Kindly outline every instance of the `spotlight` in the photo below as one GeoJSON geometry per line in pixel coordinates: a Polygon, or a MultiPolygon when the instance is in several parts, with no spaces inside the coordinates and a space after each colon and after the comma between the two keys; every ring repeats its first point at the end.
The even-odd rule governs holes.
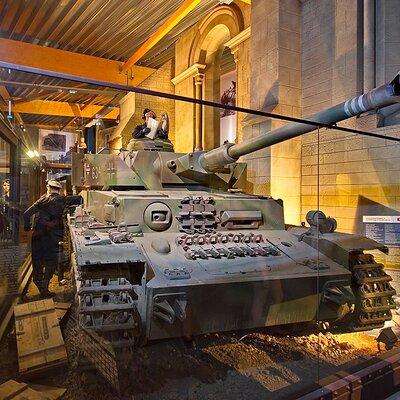
{"type": "Polygon", "coordinates": [[[40,155],[37,150],[34,150],[33,152],[35,157],[39,157],[40,155]]]}
{"type": "Polygon", "coordinates": [[[35,155],[34,151],[30,150],[28,150],[26,154],[27,154],[29,158],[31,158],[35,157],[35,155]]]}

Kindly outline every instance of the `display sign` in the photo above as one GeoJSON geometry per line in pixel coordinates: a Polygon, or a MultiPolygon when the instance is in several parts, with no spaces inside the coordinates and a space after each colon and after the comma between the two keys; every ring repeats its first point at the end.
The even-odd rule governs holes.
{"type": "Polygon", "coordinates": [[[363,222],[365,225],[365,236],[374,240],[382,244],[393,247],[400,247],[400,216],[388,216],[382,215],[380,216],[363,216],[363,222]]]}

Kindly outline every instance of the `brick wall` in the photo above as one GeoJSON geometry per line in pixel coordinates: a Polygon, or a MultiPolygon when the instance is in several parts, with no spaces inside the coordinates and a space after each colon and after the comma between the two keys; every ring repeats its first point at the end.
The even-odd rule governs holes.
{"type": "MultiPolygon", "coordinates": [[[[167,112],[170,119],[170,128],[169,137],[172,142],[174,142],[175,134],[175,106],[173,100],[140,94],[135,94],[135,113],[133,117],[135,122],[135,126],[143,123],[141,118],[143,110],[146,108],[152,109],[156,114],[159,121],[163,112],[167,112]]],[[[139,85],[139,87],[167,93],[174,93],[174,87],[171,81],[173,75],[174,65],[172,60],[165,64],[139,85]]],[[[131,137],[132,132],[126,132],[122,138],[122,145],[125,149],[131,137]]]]}

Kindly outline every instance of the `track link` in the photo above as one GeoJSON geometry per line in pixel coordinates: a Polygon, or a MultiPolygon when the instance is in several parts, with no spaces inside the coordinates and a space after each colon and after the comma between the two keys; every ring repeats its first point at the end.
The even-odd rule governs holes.
{"type": "Polygon", "coordinates": [[[396,308],[393,296],[397,293],[390,284],[392,278],[385,272],[382,264],[375,262],[374,257],[370,254],[364,254],[360,253],[355,255],[352,264],[353,284],[353,290],[356,297],[356,301],[354,313],[353,328],[354,331],[363,331],[383,327],[384,323],[392,319],[391,309],[396,308]]]}

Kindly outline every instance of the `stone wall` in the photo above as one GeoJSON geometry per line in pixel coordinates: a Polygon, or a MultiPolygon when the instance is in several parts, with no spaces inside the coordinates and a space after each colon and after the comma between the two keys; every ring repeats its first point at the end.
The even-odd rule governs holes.
{"type": "MultiPolygon", "coordinates": [[[[237,82],[237,88],[236,103],[237,107],[250,108],[250,71],[251,67],[250,58],[250,38],[237,45],[238,47],[234,54],[236,64],[237,82]]],[[[237,131],[236,142],[239,143],[243,141],[243,127],[245,123],[244,121],[246,116],[244,113],[237,113],[237,131]]]]}
{"type": "MultiPolygon", "coordinates": [[[[194,143],[194,136],[193,138],[195,119],[194,107],[192,104],[175,101],[176,128],[176,151],[185,153],[193,151],[194,143]]],[[[191,47],[196,35],[196,25],[180,36],[180,37],[176,43],[175,48],[175,76],[179,75],[189,67],[189,55],[191,47]]],[[[175,85],[175,94],[195,98],[195,89],[193,79],[188,78],[175,85]]]]}
{"type": "MultiPolygon", "coordinates": [[[[174,142],[175,134],[175,106],[173,100],[140,94],[135,94],[135,113],[133,117],[135,126],[143,123],[141,118],[143,110],[146,108],[151,108],[156,114],[159,121],[163,112],[167,112],[170,119],[170,130],[169,137],[172,142],[174,142]]],[[[149,89],[166,93],[174,93],[174,87],[171,82],[173,76],[174,64],[172,60],[165,64],[139,85],[140,88],[149,89]]],[[[131,132],[126,132],[122,138],[122,145],[124,149],[131,138],[131,132]]]]}
{"type": "Polygon", "coordinates": [[[307,116],[338,103],[353,97],[362,91],[361,69],[358,48],[359,34],[357,30],[358,12],[357,1],[305,0],[302,4],[302,106],[302,115],[307,116]]]}
{"type": "Polygon", "coordinates": [[[400,54],[399,50],[400,42],[400,26],[399,22],[400,18],[400,9],[398,0],[377,0],[377,19],[378,23],[376,29],[377,55],[378,62],[377,75],[376,73],[377,84],[382,84],[392,78],[400,69],[400,54]]]}
{"type": "MultiPolygon", "coordinates": [[[[329,216],[335,217],[338,223],[338,231],[349,233],[355,233],[364,234],[362,219],[362,215],[398,215],[400,208],[400,144],[389,140],[372,138],[335,131],[323,131],[320,134],[318,147],[318,133],[311,133],[304,136],[302,146],[302,186],[301,190],[302,206],[302,218],[304,222],[307,211],[315,209],[319,209],[329,216]]],[[[398,126],[376,129],[375,132],[392,137],[400,137],[400,130],[398,126]]],[[[400,253],[392,248],[390,257],[385,260],[389,264],[400,260],[400,253]]]]}
{"type": "MultiPolygon", "coordinates": [[[[301,106],[301,13],[300,2],[283,0],[273,1],[253,0],[252,5],[252,26],[250,58],[251,66],[250,96],[252,108],[296,117],[300,116],[301,106]]],[[[295,139],[257,152],[242,158],[248,163],[248,190],[258,194],[271,195],[276,198],[283,198],[285,205],[285,218],[288,223],[299,223],[300,217],[300,177],[301,139],[295,139]]],[[[245,120],[245,125],[243,129],[243,141],[282,126],[282,122],[277,120],[261,120],[250,115],[245,120]]]]}
{"type": "MultiPolygon", "coordinates": [[[[365,234],[362,215],[371,215],[371,210],[375,210],[377,214],[396,215],[400,209],[400,146],[396,142],[336,131],[320,130],[318,145],[318,133],[311,133],[302,137],[301,156],[301,218],[304,222],[307,211],[319,208],[328,215],[336,218],[338,222],[338,231],[365,234]]],[[[359,26],[363,21],[361,3],[356,1],[304,0],[302,4],[302,115],[306,116],[351,98],[363,92],[364,88],[363,76],[364,68],[373,68],[375,63],[364,65],[362,55],[363,33],[359,26]]],[[[398,1],[378,0],[377,5],[376,41],[377,49],[376,70],[373,74],[376,80],[374,87],[392,79],[400,66],[400,55],[397,50],[400,42],[400,28],[394,21],[399,21],[398,1]]],[[[346,121],[344,125],[364,130],[372,130],[385,135],[400,137],[400,125],[377,129],[377,118],[374,112],[346,121]]],[[[400,261],[399,252],[392,248],[389,257],[382,257],[389,266],[400,261]]]]}

